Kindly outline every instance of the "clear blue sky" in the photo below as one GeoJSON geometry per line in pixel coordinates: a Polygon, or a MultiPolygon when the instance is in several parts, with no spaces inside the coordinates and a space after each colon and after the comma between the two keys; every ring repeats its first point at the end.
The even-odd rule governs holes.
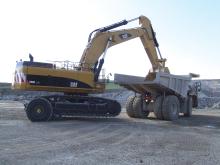
{"type": "MultiPolygon", "coordinates": [[[[78,62],[87,42],[88,34],[96,28],[111,24],[124,19],[130,19],[142,15],[149,17],[153,25],[156,32],[162,54],[168,60],[167,65],[173,74],[187,74],[190,72],[201,74],[201,78],[220,78],[220,46],[219,42],[220,36],[220,1],[216,0],[150,0],[82,0],[78,1],[68,0],[5,0],[0,1],[0,53],[1,57],[0,66],[0,82],[11,82],[16,62],[18,59],[28,60],[28,54],[31,53],[37,61],[57,60],[69,60],[78,62]]],[[[110,48],[107,54],[105,66],[107,72],[129,74],[144,76],[146,75],[151,66],[140,41],[137,39],[110,48]]],[[[127,26],[130,27],[138,26],[137,22],[127,26]]]]}

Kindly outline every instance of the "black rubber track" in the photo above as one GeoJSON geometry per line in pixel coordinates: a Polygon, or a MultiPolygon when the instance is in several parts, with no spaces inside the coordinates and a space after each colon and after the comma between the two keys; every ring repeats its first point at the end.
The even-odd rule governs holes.
{"type": "Polygon", "coordinates": [[[78,96],[80,95],[75,96],[63,95],[65,96],[55,95],[53,96],[44,96],[49,100],[50,100],[54,110],[54,114],[57,115],[64,116],[62,115],[72,116],[72,117],[76,116],[78,117],[82,116],[90,117],[88,116],[95,117],[113,117],[119,115],[121,111],[121,105],[117,101],[109,99],[99,97],[87,96],[78,96]]]}

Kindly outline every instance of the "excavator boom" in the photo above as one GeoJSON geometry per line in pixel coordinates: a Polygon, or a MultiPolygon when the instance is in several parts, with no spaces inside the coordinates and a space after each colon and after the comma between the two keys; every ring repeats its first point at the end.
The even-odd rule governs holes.
{"type": "Polygon", "coordinates": [[[82,55],[80,60],[80,64],[83,66],[90,64],[92,68],[93,67],[94,67],[98,60],[106,50],[106,49],[111,47],[122,43],[138,37],[141,39],[142,43],[147,54],[152,65],[153,71],[155,71],[160,70],[160,71],[165,69],[165,63],[166,59],[163,59],[159,51],[157,54],[157,49],[159,50],[159,45],[157,41],[150,21],[147,17],[143,16],[140,16],[139,18],[133,19],[129,21],[124,20],[115,24],[109,26],[94,30],[89,36],[89,41],[87,46],[82,55]],[[139,19],[140,27],[111,31],[107,31],[126,24],[132,21],[136,21],[134,20],[139,19]],[[107,44],[110,39],[111,42],[107,48],[106,47],[107,44]],[[91,38],[91,37],[94,32],[96,32],[93,38],[91,38]],[[159,53],[160,58],[158,57],[158,53],[159,53]]]}

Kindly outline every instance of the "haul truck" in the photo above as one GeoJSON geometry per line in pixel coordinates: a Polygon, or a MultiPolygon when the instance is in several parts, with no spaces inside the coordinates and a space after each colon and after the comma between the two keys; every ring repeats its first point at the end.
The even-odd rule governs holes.
{"type": "MultiPolygon", "coordinates": [[[[103,98],[90,96],[91,93],[103,93],[105,88],[105,83],[99,79],[100,74],[108,48],[135,38],[140,38],[147,55],[152,65],[152,69],[141,83],[145,82],[147,80],[153,83],[158,74],[163,74],[170,75],[170,71],[165,65],[166,59],[162,58],[159,50],[159,46],[150,20],[144,16],[140,16],[130,20],[124,20],[105,27],[99,28],[91,32],[88,39],[88,43],[80,59],[79,63],[72,63],[63,67],[58,67],[52,63],[35,62],[32,56],[30,56],[30,61],[21,61],[17,62],[14,81],[13,85],[13,89],[21,90],[40,91],[61,92],[64,94],[43,96],[32,100],[24,107],[28,118],[32,121],[47,121],[58,115],[59,116],[67,115],[74,116],[117,116],[121,111],[121,106],[117,101],[103,98]],[[137,20],[139,20],[140,27],[117,30],[112,30],[137,20]]],[[[191,113],[191,104],[195,105],[197,98],[197,94],[190,91],[193,91],[188,86],[191,81],[189,79],[185,84],[178,84],[184,91],[185,90],[184,94],[179,93],[168,86],[157,86],[157,92],[153,91],[152,90],[151,86],[145,87],[140,90],[135,87],[128,86],[123,81],[123,76],[116,76],[116,81],[129,89],[131,89],[140,94],[140,97],[132,98],[128,100],[127,112],[130,117],[147,117],[147,115],[150,110],[150,106],[154,101],[153,109],[157,109],[155,112],[156,116],[161,119],[173,119],[178,117],[177,113],[184,109],[184,113],[189,117],[191,113]],[[162,110],[168,112],[167,115],[175,111],[176,117],[167,117],[161,112],[162,110]],[[160,103],[163,108],[155,108],[155,105],[160,107],[160,103]],[[187,108],[182,108],[182,102],[187,108]]],[[[185,79],[185,77],[178,77],[181,81],[185,79]]],[[[137,85],[136,81],[139,83],[136,79],[133,83],[137,85]]]]}

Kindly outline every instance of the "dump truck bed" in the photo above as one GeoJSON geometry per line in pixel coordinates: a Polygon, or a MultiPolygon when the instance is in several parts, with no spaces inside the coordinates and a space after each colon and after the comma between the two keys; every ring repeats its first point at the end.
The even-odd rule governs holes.
{"type": "Polygon", "coordinates": [[[149,92],[156,95],[159,94],[166,92],[167,93],[178,95],[182,97],[186,97],[189,89],[189,85],[191,81],[191,76],[179,75],[174,75],[167,73],[161,72],[157,72],[152,80],[148,80],[144,77],[133,76],[129,75],[117,74],[114,75],[114,82],[124,87],[137,93],[139,93],[143,94],[147,92],[149,92]]]}

